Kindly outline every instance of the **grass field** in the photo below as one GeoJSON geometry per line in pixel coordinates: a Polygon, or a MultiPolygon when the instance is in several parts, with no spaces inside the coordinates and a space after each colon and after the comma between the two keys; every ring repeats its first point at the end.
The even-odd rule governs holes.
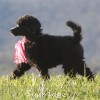
{"type": "Polygon", "coordinates": [[[95,81],[88,81],[84,76],[83,78],[78,76],[75,78],[74,79],[69,77],[70,76],[52,76],[50,80],[44,81],[43,80],[43,79],[32,74],[33,75],[24,75],[22,78],[14,80],[10,80],[8,76],[4,77],[2,76],[0,79],[0,100],[100,100],[100,75],[98,75],[95,77],[95,81]]]}

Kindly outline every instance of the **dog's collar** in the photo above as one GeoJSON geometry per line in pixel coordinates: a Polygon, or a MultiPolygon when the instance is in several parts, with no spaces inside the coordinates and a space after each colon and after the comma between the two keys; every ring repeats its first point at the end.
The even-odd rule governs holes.
{"type": "Polygon", "coordinates": [[[35,44],[38,44],[33,41],[28,40],[25,36],[24,36],[22,40],[25,44],[26,42],[31,43],[37,45],[35,44]]]}

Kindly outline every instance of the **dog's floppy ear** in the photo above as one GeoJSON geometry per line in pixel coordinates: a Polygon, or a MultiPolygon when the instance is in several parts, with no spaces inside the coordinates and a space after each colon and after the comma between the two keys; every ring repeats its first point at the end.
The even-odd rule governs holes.
{"type": "Polygon", "coordinates": [[[26,27],[27,33],[31,34],[32,35],[36,35],[40,34],[42,30],[40,26],[38,26],[40,27],[36,26],[32,25],[34,26],[26,27]]]}

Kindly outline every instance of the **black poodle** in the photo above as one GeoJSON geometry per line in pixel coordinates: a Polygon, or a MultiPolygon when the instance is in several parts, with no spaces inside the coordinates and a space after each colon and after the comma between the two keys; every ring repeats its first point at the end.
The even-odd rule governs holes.
{"type": "Polygon", "coordinates": [[[86,65],[84,59],[84,53],[83,48],[80,43],[81,39],[82,41],[81,30],[81,26],[80,26],[75,23],[71,21],[69,21],[66,23],[73,31],[74,35],[72,36],[54,36],[42,33],[41,24],[38,19],[34,17],[29,15],[25,15],[17,20],[17,25],[16,27],[11,29],[11,33],[15,36],[24,36],[25,39],[24,44],[25,51],[22,51],[25,53],[25,57],[23,57],[27,60],[26,62],[22,61],[18,62],[17,65],[16,69],[13,72],[13,76],[14,78],[19,77],[23,75],[25,71],[29,70],[32,67],[30,66],[35,66],[39,71],[43,78],[47,79],[51,77],[49,76],[48,72],[48,69],[56,66],[62,64],[63,70],[64,68],[64,73],[69,75],[69,76],[73,77],[77,74],[84,76],[84,75],[90,79],[91,78],[93,78],[93,75],[89,68],[86,65]]]}

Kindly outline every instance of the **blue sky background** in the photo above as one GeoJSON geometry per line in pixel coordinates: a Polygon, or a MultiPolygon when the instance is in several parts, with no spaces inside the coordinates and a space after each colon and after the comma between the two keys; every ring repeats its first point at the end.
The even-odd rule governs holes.
{"type": "Polygon", "coordinates": [[[78,23],[82,26],[83,32],[83,38],[82,45],[84,46],[86,62],[87,62],[87,65],[95,71],[100,71],[100,0],[0,0],[0,75],[6,74],[13,70],[15,65],[13,62],[14,48],[15,43],[20,39],[22,38],[20,37],[15,37],[9,32],[10,28],[14,27],[16,24],[15,22],[18,17],[28,14],[30,14],[36,17],[40,20],[41,23],[43,28],[43,32],[46,33],[53,35],[72,35],[72,32],[65,24],[67,20],[72,20],[78,23]]]}

